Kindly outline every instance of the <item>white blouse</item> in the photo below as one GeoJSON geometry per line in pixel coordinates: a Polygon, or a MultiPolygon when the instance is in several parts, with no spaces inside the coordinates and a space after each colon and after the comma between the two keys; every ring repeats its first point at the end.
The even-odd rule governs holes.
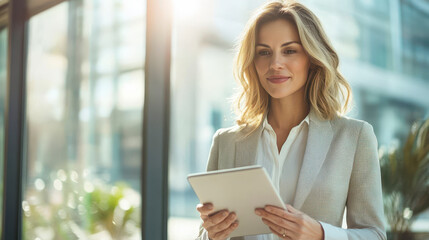
{"type": "MultiPolygon", "coordinates": [[[[263,166],[267,171],[271,178],[271,180],[276,188],[285,204],[290,204],[292,205],[295,194],[296,187],[307,143],[309,120],[308,114],[305,119],[298,125],[292,128],[288,136],[279,153],[277,145],[277,137],[273,129],[265,117],[263,124],[263,129],[257,149],[256,164],[263,166]]],[[[265,235],[246,236],[244,240],[276,240],[281,239],[273,234],[263,234],[265,235]]]]}

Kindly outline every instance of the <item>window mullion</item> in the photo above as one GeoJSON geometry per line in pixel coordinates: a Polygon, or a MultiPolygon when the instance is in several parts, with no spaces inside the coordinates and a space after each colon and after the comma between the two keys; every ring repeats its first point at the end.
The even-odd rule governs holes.
{"type": "Polygon", "coordinates": [[[25,96],[24,92],[25,86],[25,35],[26,31],[25,24],[25,8],[26,4],[25,0],[14,0],[9,2],[9,44],[8,65],[9,71],[7,111],[7,117],[5,127],[5,157],[4,180],[4,203],[3,207],[4,211],[3,215],[2,228],[3,232],[2,237],[3,240],[21,240],[22,212],[21,204],[22,200],[22,178],[24,126],[25,116],[25,96]]]}

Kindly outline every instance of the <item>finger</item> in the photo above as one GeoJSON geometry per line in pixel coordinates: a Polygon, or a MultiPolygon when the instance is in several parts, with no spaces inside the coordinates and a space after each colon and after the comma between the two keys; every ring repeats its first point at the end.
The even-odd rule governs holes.
{"type": "Polygon", "coordinates": [[[270,227],[270,230],[275,234],[281,239],[290,240],[292,240],[292,237],[287,234],[289,233],[285,232],[285,237],[283,237],[283,234],[279,234],[276,230],[270,227]]]}
{"type": "Polygon", "coordinates": [[[200,214],[200,218],[204,221],[203,222],[207,221],[209,217],[207,216],[209,215],[206,215],[200,214]]]}
{"type": "Polygon", "coordinates": [[[264,223],[265,224],[276,232],[280,234],[282,234],[286,232],[286,229],[277,225],[266,219],[262,218],[262,220],[264,223]]]}
{"type": "Polygon", "coordinates": [[[207,203],[201,204],[202,203],[198,204],[196,208],[200,213],[204,215],[208,215],[212,212],[214,208],[212,203],[207,203]]]}
{"type": "Polygon", "coordinates": [[[298,229],[298,227],[296,224],[289,222],[286,219],[284,225],[280,225],[277,223],[276,223],[269,219],[263,218],[262,217],[262,221],[268,226],[271,227],[276,230],[281,234],[282,234],[285,232],[291,233],[295,233],[298,229]]]}
{"type": "Polygon", "coordinates": [[[232,225],[236,219],[236,214],[234,213],[230,213],[227,218],[226,218],[222,221],[217,224],[213,225],[207,229],[207,231],[216,232],[221,232],[225,230],[230,227],[231,223],[232,225]]]}
{"type": "Polygon", "coordinates": [[[228,217],[229,213],[227,210],[222,210],[210,216],[206,219],[202,225],[206,230],[208,230],[213,226],[218,224],[224,220],[224,219],[228,217]]]}
{"type": "Polygon", "coordinates": [[[262,218],[266,219],[282,228],[286,228],[287,230],[294,231],[298,228],[298,226],[295,222],[291,221],[288,219],[282,218],[277,215],[273,214],[268,212],[263,209],[258,209],[255,211],[257,215],[262,217],[262,218]]]}
{"type": "Polygon", "coordinates": [[[220,239],[227,238],[239,225],[238,221],[233,222],[227,229],[226,229],[222,231],[215,234],[214,233],[214,237],[210,237],[209,235],[209,238],[222,238],[220,239]]]}
{"type": "Polygon", "coordinates": [[[273,206],[268,205],[263,209],[270,213],[280,217],[299,224],[302,213],[296,213],[288,212],[287,210],[273,206]]]}
{"type": "Polygon", "coordinates": [[[287,204],[286,207],[289,212],[296,214],[301,214],[303,213],[292,206],[293,205],[287,204]]]}
{"type": "Polygon", "coordinates": [[[200,218],[204,221],[206,221],[208,219],[208,215],[212,213],[213,213],[214,209],[212,208],[214,208],[212,203],[205,203],[203,204],[198,204],[196,208],[200,213],[200,218]]]}

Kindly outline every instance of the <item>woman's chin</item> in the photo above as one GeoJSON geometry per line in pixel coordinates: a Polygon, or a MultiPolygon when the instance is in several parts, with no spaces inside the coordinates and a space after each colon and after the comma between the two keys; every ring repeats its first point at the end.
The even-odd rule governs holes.
{"type": "Polygon", "coordinates": [[[269,94],[273,100],[274,99],[279,100],[287,98],[287,97],[291,95],[290,94],[288,91],[287,93],[281,92],[273,92],[269,93],[269,94]]]}

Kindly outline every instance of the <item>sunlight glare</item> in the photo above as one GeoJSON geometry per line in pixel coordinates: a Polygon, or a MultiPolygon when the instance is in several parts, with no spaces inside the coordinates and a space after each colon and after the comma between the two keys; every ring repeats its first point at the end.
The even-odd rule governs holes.
{"type": "Polygon", "coordinates": [[[184,19],[191,19],[197,15],[199,9],[201,9],[200,7],[201,1],[195,0],[173,0],[173,10],[175,17],[175,18],[184,19]]]}

